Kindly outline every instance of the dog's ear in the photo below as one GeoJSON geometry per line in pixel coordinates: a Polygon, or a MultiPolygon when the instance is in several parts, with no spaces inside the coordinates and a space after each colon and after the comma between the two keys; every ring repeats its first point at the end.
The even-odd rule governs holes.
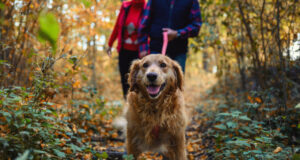
{"type": "Polygon", "coordinates": [[[179,89],[183,91],[183,87],[184,83],[183,80],[184,82],[184,76],[180,65],[175,61],[171,62],[173,63],[173,69],[175,73],[176,79],[176,84],[179,89]]]}
{"type": "Polygon", "coordinates": [[[137,75],[139,70],[139,66],[140,60],[138,59],[136,60],[134,60],[131,65],[130,68],[129,76],[128,79],[128,83],[130,87],[129,86],[129,91],[134,91],[137,87],[136,80],[137,82],[137,75]]]}

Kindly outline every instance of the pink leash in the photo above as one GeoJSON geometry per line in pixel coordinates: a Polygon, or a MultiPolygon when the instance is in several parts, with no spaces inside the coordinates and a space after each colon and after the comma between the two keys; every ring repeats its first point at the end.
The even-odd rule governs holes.
{"type": "Polygon", "coordinates": [[[163,44],[162,51],[162,55],[166,55],[166,51],[168,44],[168,32],[164,31],[166,32],[163,32],[163,44]]]}

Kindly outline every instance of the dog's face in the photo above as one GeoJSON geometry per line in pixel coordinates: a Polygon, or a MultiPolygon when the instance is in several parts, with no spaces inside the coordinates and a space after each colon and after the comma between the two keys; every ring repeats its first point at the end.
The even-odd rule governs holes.
{"type": "Polygon", "coordinates": [[[135,60],[132,64],[130,69],[129,80],[128,80],[130,87],[130,91],[141,91],[144,95],[149,97],[151,99],[156,99],[171,90],[175,90],[178,88],[182,90],[183,84],[183,74],[181,68],[178,63],[165,56],[158,54],[152,54],[147,56],[140,60],[135,60]]]}

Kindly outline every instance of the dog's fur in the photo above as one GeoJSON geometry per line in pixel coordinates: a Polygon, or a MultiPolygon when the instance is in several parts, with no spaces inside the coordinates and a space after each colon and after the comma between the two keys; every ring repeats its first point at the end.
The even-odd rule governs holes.
{"type": "Polygon", "coordinates": [[[130,86],[127,98],[128,102],[128,110],[126,114],[127,124],[127,150],[128,154],[131,154],[137,159],[141,152],[148,151],[161,152],[168,158],[172,160],[186,160],[185,141],[185,131],[188,121],[188,114],[185,106],[182,92],[183,90],[183,74],[180,65],[166,56],[158,54],[153,54],[147,56],[140,60],[135,60],[131,65],[128,82],[130,86]],[[151,84],[162,87],[157,95],[151,95],[147,87],[151,84]],[[157,77],[155,81],[151,81],[146,77],[150,73],[156,73],[157,77]]]}

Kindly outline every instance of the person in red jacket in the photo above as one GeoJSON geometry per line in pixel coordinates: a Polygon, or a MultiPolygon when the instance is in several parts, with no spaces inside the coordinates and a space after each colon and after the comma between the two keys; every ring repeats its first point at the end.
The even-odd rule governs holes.
{"type": "Polygon", "coordinates": [[[111,52],[113,44],[116,39],[118,40],[117,50],[119,53],[119,67],[124,98],[126,98],[127,93],[129,86],[127,82],[127,75],[129,72],[129,68],[133,60],[139,58],[138,32],[138,30],[142,15],[145,4],[145,0],[133,0],[129,1],[125,1],[123,2],[116,22],[112,33],[109,40],[108,45],[107,53],[110,57],[113,52],[111,52]]]}

